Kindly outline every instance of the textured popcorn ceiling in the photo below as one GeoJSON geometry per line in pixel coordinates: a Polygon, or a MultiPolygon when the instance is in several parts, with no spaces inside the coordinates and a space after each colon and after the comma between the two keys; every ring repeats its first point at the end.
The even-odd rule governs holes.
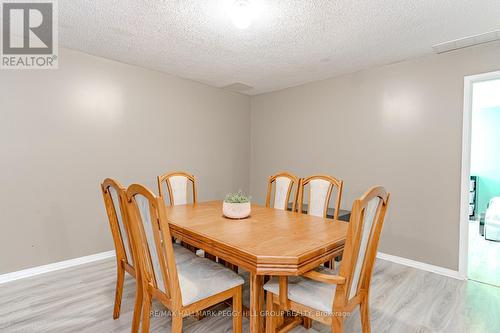
{"type": "Polygon", "coordinates": [[[195,80],[217,87],[224,87],[237,82],[254,88],[242,92],[252,95],[292,86],[370,67],[395,62],[430,53],[434,44],[500,28],[500,0],[494,0],[292,0],[253,0],[254,5],[260,7],[260,13],[248,29],[240,30],[234,27],[225,10],[231,0],[94,0],[60,0],[59,5],[60,41],[62,46],[195,80]]]}

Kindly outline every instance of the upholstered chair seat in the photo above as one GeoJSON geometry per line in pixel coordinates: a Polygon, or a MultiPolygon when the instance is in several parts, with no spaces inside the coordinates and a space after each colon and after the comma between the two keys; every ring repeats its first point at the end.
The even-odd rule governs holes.
{"type": "MultiPolygon", "coordinates": [[[[300,276],[290,276],[288,279],[288,299],[295,302],[302,304],[326,314],[332,314],[332,306],[337,285],[324,283],[300,276]]],[[[265,290],[276,295],[279,294],[279,277],[274,277],[263,286],[265,290]]],[[[315,268],[315,270],[323,274],[334,275],[338,275],[338,270],[332,270],[322,267],[315,268]]]]}
{"type": "Polygon", "coordinates": [[[176,264],[179,265],[191,260],[193,252],[192,252],[186,248],[177,243],[172,243],[175,257],[176,264]]]}
{"type": "Polygon", "coordinates": [[[238,286],[243,285],[244,281],[242,277],[221,265],[208,259],[197,256],[192,252],[181,246],[177,245],[174,248],[174,255],[176,261],[183,306],[187,306],[198,301],[220,293],[238,286]]]}

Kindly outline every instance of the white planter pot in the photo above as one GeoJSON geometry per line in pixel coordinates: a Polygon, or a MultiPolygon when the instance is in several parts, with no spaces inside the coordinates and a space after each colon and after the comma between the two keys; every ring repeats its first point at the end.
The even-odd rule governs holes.
{"type": "Polygon", "coordinates": [[[234,219],[241,219],[245,218],[249,216],[251,211],[251,206],[250,202],[246,203],[231,203],[223,202],[223,215],[229,218],[234,219]]]}

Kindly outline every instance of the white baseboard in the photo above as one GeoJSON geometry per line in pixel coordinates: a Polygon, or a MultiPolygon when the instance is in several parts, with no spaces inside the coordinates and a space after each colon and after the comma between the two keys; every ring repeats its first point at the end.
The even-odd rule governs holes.
{"type": "MultiPolygon", "coordinates": [[[[72,259],[59,262],[8,273],[0,275],[0,284],[34,276],[50,272],[72,267],[113,257],[115,256],[115,251],[114,250],[72,259]]],[[[416,261],[400,257],[379,252],[377,258],[422,270],[427,271],[461,280],[465,280],[465,278],[460,275],[458,271],[453,270],[416,261]]]]}
{"type": "Polygon", "coordinates": [[[407,266],[426,271],[453,278],[461,280],[466,280],[466,278],[464,277],[457,271],[429,264],[412,260],[405,258],[378,252],[377,254],[377,258],[388,261],[407,266]]]}
{"type": "Polygon", "coordinates": [[[111,251],[103,252],[87,256],[72,259],[54,263],[30,268],[0,275],[0,284],[9,282],[42,274],[63,269],[79,265],[110,258],[115,256],[115,251],[113,250],[111,251]]]}

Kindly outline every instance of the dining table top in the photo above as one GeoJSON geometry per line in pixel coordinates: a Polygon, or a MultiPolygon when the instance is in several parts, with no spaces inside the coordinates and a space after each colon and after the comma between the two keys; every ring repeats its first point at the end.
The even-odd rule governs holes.
{"type": "Polygon", "coordinates": [[[211,201],[193,204],[166,207],[171,232],[173,236],[257,274],[290,275],[298,275],[317,266],[318,262],[337,255],[344,245],[348,226],[347,222],[323,218],[260,206],[255,204],[251,205],[251,215],[244,219],[230,219],[223,216],[222,211],[222,201],[211,201]]]}

